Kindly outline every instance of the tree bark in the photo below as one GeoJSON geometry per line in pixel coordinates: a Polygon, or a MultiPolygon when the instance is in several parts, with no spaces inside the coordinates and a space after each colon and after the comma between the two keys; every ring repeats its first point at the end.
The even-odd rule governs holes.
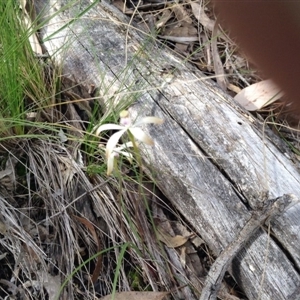
{"type": "MultiPolygon", "coordinates": [[[[145,126],[145,131],[151,135],[156,145],[152,147],[141,146],[141,152],[147,173],[154,178],[161,190],[183,215],[207,244],[216,257],[233,241],[238,237],[239,233],[252,216],[252,209],[257,211],[267,200],[291,193],[300,198],[300,177],[297,165],[293,161],[291,152],[269,129],[242,109],[227,95],[196,69],[164,48],[155,40],[137,28],[128,25],[128,19],[120,12],[105,2],[96,5],[81,18],[75,19],[91,2],[85,0],[63,12],[59,13],[43,27],[42,32],[46,48],[58,61],[63,62],[64,74],[87,86],[94,85],[99,88],[102,101],[111,105],[121,105],[131,101],[130,112],[133,116],[140,117],[154,115],[166,120],[162,126],[145,126]],[[66,24],[70,24],[62,30],[54,32],[66,24]]],[[[270,220],[271,236],[260,227],[233,260],[229,271],[243,289],[249,299],[280,300],[296,299],[300,293],[300,203],[295,203],[292,207],[279,216],[270,220]]],[[[47,1],[48,8],[44,11],[50,14],[64,6],[68,0],[36,0],[40,10],[47,1]]]]}

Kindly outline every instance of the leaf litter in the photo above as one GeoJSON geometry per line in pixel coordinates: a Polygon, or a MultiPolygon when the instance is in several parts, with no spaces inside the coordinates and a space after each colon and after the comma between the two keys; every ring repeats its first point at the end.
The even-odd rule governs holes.
{"type": "MultiPolygon", "coordinates": [[[[48,121],[51,114],[52,122],[62,122],[67,127],[57,132],[57,138],[30,139],[20,142],[14,139],[1,144],[1,163],[3,167],[0,173],[0,232],[3,237],[0,242],[1,260],[5,265],[0,272],[1,297],[12,296],[21,299],[56,299],[58,291],[70,274],[74,274],[67,282],[61,294],[62,299],[110,299],[114,289],[113,282],[123,243],[129,241],[135,246],[126,250],[120,269],[117,288],[120,292],[114,294],[114,299],[170,299],[171,295],[163,290],[171,291],[172,299],[198,299],[210,261],[200,237],[195,236],[177,213],[167,206],[168,202],[145,177],[142,184],[125,177],[119,180],[112,178],[108,180],[100,173],[89,173],[83,142],[84,122],[88,122],[91,115],[90,102],[83,99],[89,97],[86,87],[79,85],[83,89],[74,91],[79,84],[64,78],[68,85],[64,89],[64,111],[54,108],[45,110],[42,119],[48,121]],[[139,282],[140,290],[129,292],[133,285],[132,271],[139,282]],[[101,252],[91,262],[87,259],[101,252]],[[75,135],[78,141],[68,138],[75,135]],[[153,224],[149,215],[150,211],[154,220],[153,224]]],[[[224,88],[237,91],[260,80],[259,76],[239,57],[235,46],[215,22],[212,9],[204,3],[161,1],[140,4],[136,22],[144,24],[143,15],[152,14],[152,22],[159,31],[157,36],[208,75],[218,74],[227,79],[222,82],[224,88]],[[210,44],[211,38],[216,36],[214,43],[210,44]]],[[[136,3],[117,0],[114,4],[128,14],[133,14],[136,3]]],[[[236,299],[224,283],[221,292],[223,298],[236,299]]],[[[103,165],[103,159],[100,155],[96,164],[103,165]]],[[[150,23],[144,28],[154,28],[150,23]]],[[[34,115],[35,119],[41,116],[34,115]]]]}
{"type": "MultiPolygon", "coordinates": [[[[179,1],[158,1],[154,0],[142,1],[130,0],[132,1],[116,0],[112,3],[125,14],[131,15],[136,11],[135,19],[137,26],[143,26],[146,33],[155,33],[158,39],[177,53],[185,60],[189,61],[201,70],[204,74],[212,76],[221,88],[237,99],[240,104],[247,110],[253,111],[262,109],[266,105],[278,113],[278,106],[270,106],[273,102],[279,99],[283,99],[283,95],[279,91],[274,98],[274,88],[269,83],[269,78],[263,80],[259,73],[249,66],[247,62],[241,65],[240,62],[245,60],[245,56],[238,48],[218,23],[215,16],[213,7],[209,1],[193,1],[189,0],[179,1]],[[249,94],[245,88],[249,89],[253,84],[260,84],[264,89],[263,94],[257,94],[253,97],[244,97],[249,94]],[[242,95],[237,95],[240,91],[242,95]]],[[[256,89],[255,85],[251,90],[256,89]]]]}

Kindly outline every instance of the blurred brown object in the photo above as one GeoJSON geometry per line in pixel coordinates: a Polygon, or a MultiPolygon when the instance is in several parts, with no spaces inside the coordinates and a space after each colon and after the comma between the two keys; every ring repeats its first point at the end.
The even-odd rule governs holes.
{"type": "Polygon", "coordinates": [[[219,21],[241,47],[252,61],[261,69],[267,78],[271,78],[285,91],[288,100],[291,104],[290,109],[295,110],[300,114],[300,61],[299,57],[300,53],[300,1],[280,1],[258,0],[254,1],[240,0],[236,1],[230,0],[213,0],[219,21]]]}

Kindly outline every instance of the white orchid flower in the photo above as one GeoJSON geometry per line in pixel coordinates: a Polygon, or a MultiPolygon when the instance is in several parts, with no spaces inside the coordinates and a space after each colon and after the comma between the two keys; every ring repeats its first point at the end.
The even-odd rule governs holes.
{"type": "Polygon", "coordinates": [[[107,173],[108,177],[112,172],[114,167],[114,159],[120,155],[120,154],[124,156],[128,159],[131,164],[133,157],[133,156],[131,153],[123,151],[124,149],[128,148],[133,147],[133,143],[132,142],[128,142],[118,147],[116,147],[111,154],[107,159],[107,173]]]}
{"type": "Polygon", "coordinates": [[[153,145],[154,142],[141,128],[137,127],[146,124],[162,124],[163,120],[159,118],[151,116],[142,118],[138,122],[132,123],[131,119],[129,115],[128,111],[125,110],[120,113],[120,125],[114,124],[106,124],[94,127],[95,134],[99,136],[103,131],[112,130],[119,130],[111,136],[108,141],[106,147],[106,158],[108,163],[108,167],[107,174],[111,174],[113,167],[114,159],[117,153],[120,153],[128,157],[128,153],[123,151],[124,148],[134,147],[133,141],[126,143],[118,148],[117,145],[121,137],[127,132],[135,139],[148,145],[153,145]]]}

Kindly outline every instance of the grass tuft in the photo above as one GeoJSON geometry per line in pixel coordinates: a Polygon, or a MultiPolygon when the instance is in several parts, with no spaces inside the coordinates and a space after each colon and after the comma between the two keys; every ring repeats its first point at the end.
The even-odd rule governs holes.
{"type": "MultiPolygon", "coordinates": [[[[136,288],[136,279],[131,277],[139,278],[139,290],[158,290],[172,287],[172,273],[164,266],[171,262],[155,235],[155,223],[151,212],[160,200],[155,194],[153,184],[149,185],[140,168],[140,159],[135,145],[137,164],[130,165],[121,155],[116,176],[107,177],[105,150],[99,143],[105,145],[113,133],[109,131],[97,136],[92,132],[95,125],[119,122],[119,115],[143,90],[128,93],[129,87],[121,87],[116,93],[125,100],[116,105],[112,96],[107,96],[111,87],[106,87],[102,92],[107,94],[104,111],[99,95],[93,95],[87,91],[86,87],[62,76],[60,67],[44,53],[35,53],[31,37],[39,32],[44,20],[32,20],[28,23],[28,15],[35,15],[33,10],[21,6],[14,1],[1,1],[0,6],[0,52],[2,58],[0,62],[0,153],[0,233],[5,237],[0,239],[0,250],[3,266],[0,272],[0,298],[10,297],[12,289],[16,297],[32,299],[92,299],[117,292],[136,288]]],[[[99,1],[95,1],[78,15],[79,19],[99,1]]],[[[131,140],[136,133],[141,134],[137,128],[132,128],[128,135],[131,140]]],[[[125,67],[122,76],[124,83],[129,75],[125,67]]],[[[69,8],[78,1],[70,1],[67,7],[61,9],[69,8]]]]}

